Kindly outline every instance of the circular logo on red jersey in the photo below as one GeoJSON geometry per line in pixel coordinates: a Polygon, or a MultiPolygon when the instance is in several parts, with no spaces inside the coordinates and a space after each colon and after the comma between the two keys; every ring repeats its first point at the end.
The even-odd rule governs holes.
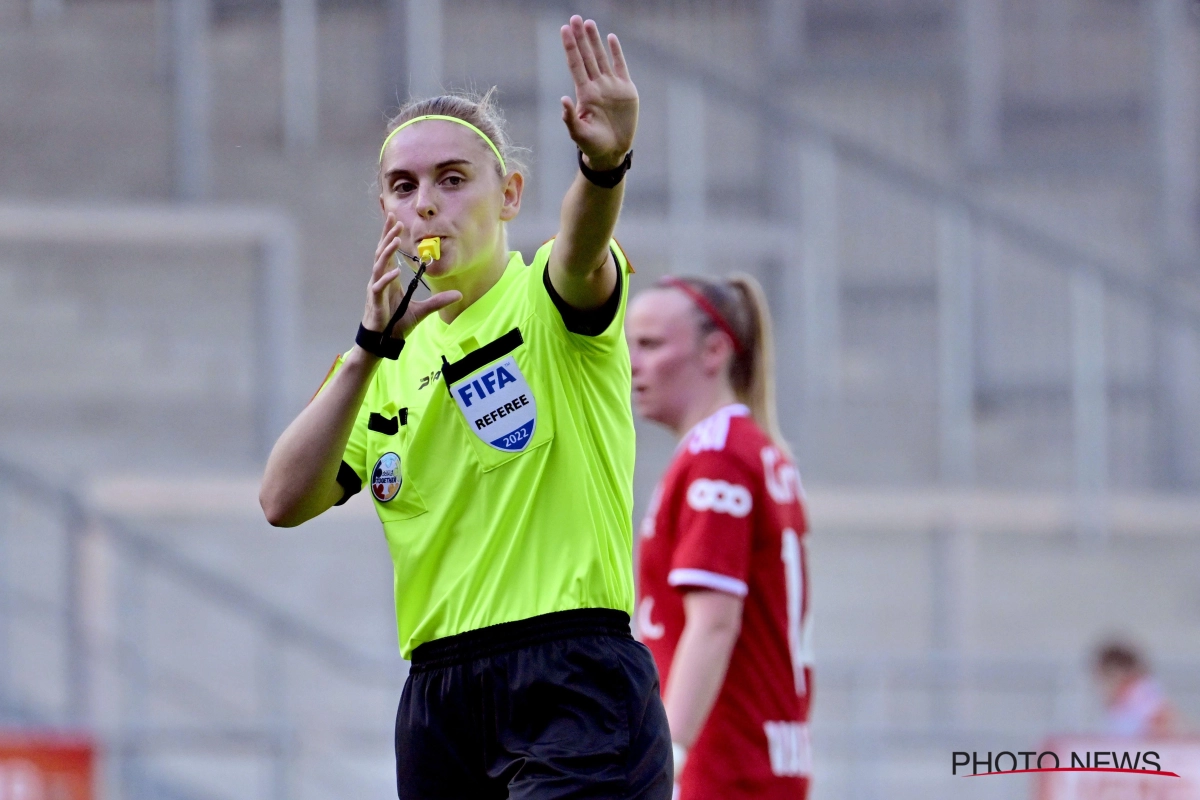
{"type": "Polygon", "coordinates": [[[371,488],[373,496],[377,501],[387,503],[396,497],[403,483],[400,468],[400,459],[397,454],[389,452],[382,455],[377,461],[373,469],[371,479],[371,488]]]}

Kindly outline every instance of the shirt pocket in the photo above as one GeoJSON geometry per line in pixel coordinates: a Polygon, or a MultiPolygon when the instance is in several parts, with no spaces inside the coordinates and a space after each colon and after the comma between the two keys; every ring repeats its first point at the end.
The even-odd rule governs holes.
{"type": "Polygon", "coordinates": [[[367,488],[371,495],[379,518],[384,522],[411,518],[428,510],[414,482],[406,479],[405,470],[409,439],[408,408],[398,408],[389,403],[378,411],[370,413],[367,429],[367,452],[369,456],[369,468],[367,488]]]}
{"type": "Polygon", "coordinates": [[[442,375],[453,403],[457,406],[456,423],[466,431],[470,449],[485,473],[549,443],[554,437],[553,413],[546,380],[535,369],[530,347],[518,326],[507,333],[475,350],[456,362],[443,361],[442,375]]]}

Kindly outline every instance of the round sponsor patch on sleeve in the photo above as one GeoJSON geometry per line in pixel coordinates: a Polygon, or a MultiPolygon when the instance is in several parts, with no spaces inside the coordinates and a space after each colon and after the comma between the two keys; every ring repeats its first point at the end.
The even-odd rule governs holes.
{"type": "Polygon", "coordinates": [[[383,503],[389,502],[396,497],[402,485],[401,464],[400,456],[392,452],[382,454],[377,461],[372,471],[371,480],[371,491],[376,500],[383,503]]]}

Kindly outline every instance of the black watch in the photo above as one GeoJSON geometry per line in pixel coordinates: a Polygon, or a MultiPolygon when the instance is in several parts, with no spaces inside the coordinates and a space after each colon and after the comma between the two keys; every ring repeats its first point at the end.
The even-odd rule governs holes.
{"type": "Polygon", "coordinates": [[[594,184],[603,188],[610,189],[619,184],[632,164],[632,150],[628,151],[623,160],[618,166],[610,170],[602,171],[594,170],[586,165],[582,151],[578,150],[577,160],[581,171],[585,178],[594,184]]]}

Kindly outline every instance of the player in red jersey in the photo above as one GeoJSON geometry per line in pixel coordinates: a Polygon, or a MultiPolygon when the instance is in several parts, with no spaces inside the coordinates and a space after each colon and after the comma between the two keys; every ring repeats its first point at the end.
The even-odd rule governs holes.
{"type": "Polygon", "coordinates": [[[658,664],[675,753],[679,800],[803,800],[807,795],[811,769],[808,721],[812,684],[808,639],[809,594],[804,536],[807,528],[802,487],[776,423],[770,317],[761,288],[748,276],[734,276],[725,281],[669,277],[631,303],[628,325],[635,405],[641,415],[670,429],[681,439],[674,458],[657,489],[640,530],[638,630],[658,664]]]}

